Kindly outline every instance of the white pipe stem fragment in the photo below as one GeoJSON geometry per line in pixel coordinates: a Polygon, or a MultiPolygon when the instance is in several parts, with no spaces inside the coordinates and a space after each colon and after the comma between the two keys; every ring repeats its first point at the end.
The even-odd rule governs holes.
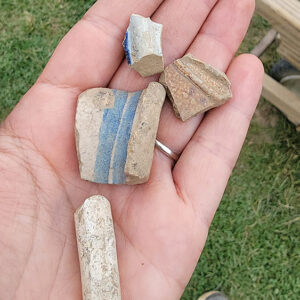
{"type": "Polygon", "coordinates": [[[110,203],[105,197],[97,195],[86,199],[82,206],[76,211],[74,215],[78,250],[81,274],[82,290],[82,294],[83,300],[117,300],[121,299],[120,283],[119,276],[117,257],[115,236],[111,211],[110,203]]]}

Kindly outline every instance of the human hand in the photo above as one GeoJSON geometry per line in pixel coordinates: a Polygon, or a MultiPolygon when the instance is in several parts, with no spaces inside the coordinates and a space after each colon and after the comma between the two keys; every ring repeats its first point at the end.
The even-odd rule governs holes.
{"type": "Polygon", "coordinates": [[[192,274],[205,243],[207,232],[241,148],[253,113],[260,95],[263,70],[260,62],[252,56],[245,55],[232,59],[247,29],[254,7],[254,0],[192,0],[188,1],[170,0],[103,0],[97,2],[77,25],[62,40],[39,79],[23,98],[2,125],[0,133],[0,237],[0,262],[1,268],[0,293],[4,299],[81,299],[80,275],[74,227],[73,214],[86,198],[95,194],[101,194],[110,199],[114,220],[123,299],[179,299],[192,274]],[[74,124],[77,96],[87,88],[107,86],[130,91],[143,89],[149,81],[157,80],[157,75],[145,80],[130,69],[123,58],[122,41],[132,12],[151,17],[154,21],[164,24],[163,41],[164,56],[166,65],[188,52],[200,59],[226,72],[232,83],[233,98],[224,105],[184,123],[176,118],[168,101],[164,104],[157,138],[177,153],[183,153],[172,170],[173,162],[156,149],[149,183],[137,186],[114,186],[94,184],[80,179],[74,140],[74,124]]]}

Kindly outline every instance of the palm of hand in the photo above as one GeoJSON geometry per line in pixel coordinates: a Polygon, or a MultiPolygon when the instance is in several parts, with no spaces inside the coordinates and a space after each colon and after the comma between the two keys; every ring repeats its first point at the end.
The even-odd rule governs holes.
{"type": "Polygon", "coordinates": [[[118,66],[122,59],[121,42],[131,11],[150,16],[162,1],[130,1],[125,4],[119,1],[97,2],[82,21],[78,23],[64,39],[38,81],[22,100],[2,126],[0,139],[1,193],[0,250],[0,263],[6,275],[0,279],[1,294],[6,298],[29,299],[79,299],[81,294],[80,277],[73,218],[74,210],[89,196],[101,193],[111,201],[115,227],[123,299],[179,299],[193,271],[205,242],[209,224],[217,207],[239,152],[260,92],[262,69],[256,60],[249,56],[239,57],[228,66],[245,32],[253,10],[252,1],[217,1],[194,1],[194,5],[187,7],[177,1],[165,1],[154,14],[154,20],[165,23],[165,34],[163,43],[167,64],[188,50],[196,56],[213,64],[227,72],[233,84],[234,97],[229,103],[208,113],[198,129],[202,116],[183,124],[175,118],[168,103],[164,107],[158,134],[160,139],[176,151],[180,152],[185,148],[180,159],[172,171],[172,161],[156,150],[149,183],[137,187],[99,185],[83,181],[79,176],[73,131],[75,108],[78,94],[87,88],[107,85],[126,90],[137,90],[142,88],[150,81],[142,79],[128,68],[125,62],[118,66]],[[178,6],[182,6],[182,14],[191,17],[177,30],[178,6]],[[223,36],[224,30],[231,28],[232,36],[223,36]],[[234,19],[227,20],[228,10],[232,13],[234,19]],[[221,53],[214,53],[217,43],[221,53]],[[241,75],[245,82],[239,82],[241,75]],[[200,46],[205,43],[207,50],[200,46]]]}

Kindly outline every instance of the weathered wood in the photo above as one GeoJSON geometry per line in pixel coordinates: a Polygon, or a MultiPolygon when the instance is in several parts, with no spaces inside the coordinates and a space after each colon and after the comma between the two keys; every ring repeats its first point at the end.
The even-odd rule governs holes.
{"type": "Polygon", "coordinates": [[[257,13],[270,22],[274,29],[275,29],[281,34],[282,44],[279,48],[279,54],[284,58],[290,62],[296,67],[300,70],[300,55],[296,55],[296,56],[292,53],[299,53],[300,33],[300,1],[296,0],[256,0],[256,9],[257,13]]]}
{"type": "Polygon", "coordinates": [[[285,33],[283,34],[285,35],[280,34],[279,39],[281,41],[293,46],[293,48],[298,49],[300,49],[300,42],[299,35],[300,34],[296,35],[285,33]]]}
{"type": "Polygon", "coordinates": [[[273,42],[276,38],[277,34],[277,32],[275,29],[271,29],[264,37],[259,43],[251,52],[251,54],[256,55],[254,56],[260,57],[265,51],[273,42]]]}
{"type": "Polygon", "coordinates": [[[294,66],[298,69],[300,70],[300,47],[298,51],[289,45],[291,44],[283,42],[280,45],[277,50],[280,56],[286,59],[287,60],[294,66]]]}
{"type": "Polygon", "coordinates": [[[256,0],[256,10],[260,15],[266,19],[272,24],[274,28],[283,33],[290,29],[296,34],[300,33],[300,2],[296,0],[256,0]]]}
{"type": "Polygon", "coordinates": [[[293,93],[269,76],[269,75],[265,74],[263,86],[262,96],[275,106],[293,123],[298,127],[300,124],[300,99],[297,95],[293,93]]]}

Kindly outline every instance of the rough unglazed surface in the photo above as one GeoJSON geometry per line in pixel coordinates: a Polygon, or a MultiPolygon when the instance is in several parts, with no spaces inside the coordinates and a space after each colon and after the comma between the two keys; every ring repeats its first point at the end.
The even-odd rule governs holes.
{"type": "Polygon", "coordinates": [[[147,181],[151,170],[155,141],[159,120],[161,110],[166,94],[165,90],[161,84],[152,82],[146,90],[131,93],[103,88],[98,88],[87,90],[79,96],[76,113],[75,128],[76,144],[81,178],[92,182],[114,184],[139,184],[147,181]]]}
{"type": "Polygon", "coordinates": [[[118,266],[115,237],[110,205],[109,201],[105,197],[96,195],[87,199],[79,209],[75,212],[74,217],[81,274],[82,290],[82,294],[83,300],[121,300],[121,294],[118,266]]]}
{"type": "Polygon", "coordinates": [[[211,66],[194,58],[191,54],[187,54],[182,58],[177,60],[168,66],[162,74],[159,81],[165,86],[168,96],[172,103],[176,116],[185,121],[196,115],[218,106],[222,104],[232,97],[232,94],[230,88],[230,82],[227,77],[223,72],[217,70],[211,66]]]}
{"type": "Polygon", "coordinates": [[[162,51],[161,39],[162,33],[162,25],[154,22],[149,19],[151,18],[145,18],[136,14],[132,14],[130,18],[130,23],[126,33],[123,45],[128,63],[131,67],[137,71],[141,76],[145,77],[160,73],[164,70],[163,56],[162,51]]]}
{"type": "Polygon", "coordinates": [[[160,84],[156,82],[151,82],[147,89],[143,91],[138,104],[137,111],[133,124],[127,151],[127,158],[125,167],[126,183],[131,184],[142,183],[147,181],[149,177],[151,169],[156,136],[158,128],[160,115],[166,94],[164,87],[160,84]]]}

